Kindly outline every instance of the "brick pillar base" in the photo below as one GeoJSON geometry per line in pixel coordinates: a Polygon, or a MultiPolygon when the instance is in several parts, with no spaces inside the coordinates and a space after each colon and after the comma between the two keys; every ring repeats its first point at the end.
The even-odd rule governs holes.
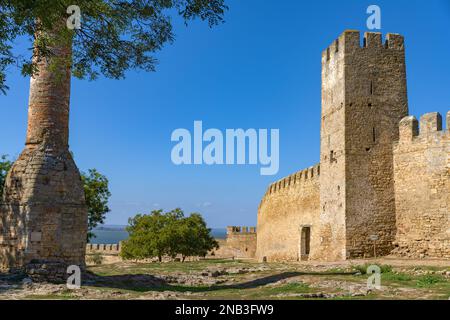
{"type": "MultiPolygon", "coordinates": [[[[0,265],[2,269],[10,270],[19,269],[25,270],[32,261],[43,260],[48,265],[57,264],[85,266],[85,259],[87,224],[87,208],[85,202],[83,185],[77,168],[69,151],[65,148],[59,149],[42,145],[28,145],[14,164],[7,177],[5,185],[3,201],[0,214],[0,265]]],[[[30,269],[40,270],[41,268],[34,266],[30,269]]]]}

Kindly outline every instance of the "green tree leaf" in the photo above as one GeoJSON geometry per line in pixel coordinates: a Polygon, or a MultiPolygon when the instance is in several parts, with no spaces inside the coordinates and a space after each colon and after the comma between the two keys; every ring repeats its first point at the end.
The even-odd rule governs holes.
{"type": "Polygon", "coordinates": [[[88,241],[95,236],[92,231],[96,226],[103,223],[106,215],[110,210],[108,206],[108,200],[111,195],[109,188],[109,180],[95,169],[90,169],[87,174],[82,172],[81,176],[84,186],[86,203],[88,208],[88,241]]]}
{"type": "Polygon", "coordinates": [[[4,155],[3,154],[0,158],[0,202],[2,201],[3,191],[4,186],[7,174],[12,166],[13,162],[12,162],[8,160],[8,156],[4,155]]]}
{"type": "Polygon", "coordinates": [[[189,217],[185,217],[183,211],[179,208],[165,213],[161,210],[156,210],[147,215],[143,215],[139,214],[134,217],[129,219],[129,223],[127,230],[129,234],[129,238],[122,242],[121,257],[125,259],[134,259],[134,260],[157,257],[161,262],[163,256],[169,256],[173,258],[180,254],[183,260],[189,256],[205,256],[208,252],[214,248],[218,248],[218,243],[210,234],[211,230],[207,228],[206,224],[200,214],[196,213],[191,214],[189,217]]]}
{"type": "Polygon", "coordinates": [[[223,0],[77,0],[74,4],[73,0],[0,0],[0,91],[5,92],[8,88],[6,84],[6,71],[9,66],[19,66],[23,75],[31,75],[37,72],[35,64],[38,60],[56,55],[51,49],[51,40],[44,36],[34,37],[38,34],[42,35],[53,29],[71,16],[66,11],[69,6],[75,4],[81,9],[81,28],[72,30],[64,27],[60,28],[59,36],[73,38],[71,71],[75,77],[93,80],[100,75],[117,79],[123,78],[127,69],[140,69],[154,72],[157,61],[153,54],[161,49],[167,43],[171,43],[175,38],[172,26],[172,16],[179,16],[187,23],[197,18],[208,22],[210,28],[224,21],[223,16],[227,8],[223,0]],[[25,54],[13,51],[13,45],[19,37],[35,38],[34,47],[25,54]]]}

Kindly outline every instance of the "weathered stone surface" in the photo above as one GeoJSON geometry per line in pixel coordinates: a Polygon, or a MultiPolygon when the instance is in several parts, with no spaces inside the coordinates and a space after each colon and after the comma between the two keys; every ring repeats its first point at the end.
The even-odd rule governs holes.
{"type": "Polygon", "coordinates": [[[414,128],[412,136],[409,130],[400,132],[400,141],[394,145],[394,162],[395,198],[397,219],[396,223],[397,229],[395,253],[410,257],[421,258],[429,257],[442,258],[450,258],[450,124],[449,111],[447,117],[447,131],[442,131],[442,116],[437,113],[430,113],[421,117],[420,126],[417,131],[417,119],[408,117],[401,121],[406,126],[414,128]]]}
{"type": "Polygon", "coordinates": [[[450,188],[449,169],[450,157],[448,133],[442,132],[442,118],[434,112],[421,118],[421,132],[418,138],[418,121],[408,116],[404,38],[396,34],[388,34],[384,45],[380,33],[366,33],[361,47],[359,31],[345,31],[322,55],[322,107],[320,173],[310,180],[298,182],[296,173],[271,185],[262,200],[258,212],[257,258],[261,260],[271,261],[282,260],[339,260],[377,256],[390,254],[395,244],[400,248],[395,252],[417,256],[448,257],[450,233],[450,188]]]}
{"type": "Polygon", "coordinates": [[[296,173],[279,181],[274,183],[268,188],[267,192],[260,205],[258,214],[257,255],[258,260],[263,261],[265,257],[271,261],[296,261],[301,259],[300,244],[302,227],[312,226],[311,240],[314,244],[318,242],[314,228],[318,225],[320,200],[319,193],[320,166],[316,166],[296,173]]]}
{"type": "Polygon", "coordinates": [[[221,239],[218,240],[219,245],[219,249],[213,251],[208,254],[218,257],[225,257],[248,258],[254,258],[255,256],[257,241],[257,235],[255,227],[246,227],[228,226],[227,229],[227,237],[225,240],[221,239]]]}
{"type": "Polygon", "coordinates": [[[87,211],[84,198],[84,192],[79,173],[69,152],[49,149],[43,147],[27,148],[15,163],[6,180],[0,225],[2,232],[0,238],[0,253],[2,268],[21,268],[33,259],[62,259],[70,264],[83,264],[85,252],[87,225],[87,211]]]}

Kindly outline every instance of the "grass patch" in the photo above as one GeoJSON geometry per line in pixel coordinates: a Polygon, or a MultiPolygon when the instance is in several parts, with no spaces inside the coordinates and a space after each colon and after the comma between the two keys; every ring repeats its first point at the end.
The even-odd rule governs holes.
{"type": "MultiPolygon", "coordinates": [[[[226,282],[209,285],[204,283],[194,284],[179,284],[175,283],[158,286],[148,286],[144,283],[124,280],[116,283],[110,287],[106,280],[103,287],[95,287],[100,290],[119,290],[134,297],[160,292],[164,294],[170,292],[178,298],[197,299],[303,299],[303,294],[319,292],[339,294],[335,299],[356,300],[410,297],[412,291],[423,292],[425,298],[435,297],[446,300],[450,295],[450,282],[443,276],[436,274],[420,276],[401,271],[394,271],[392,265],[371,263],[343,267],[339,266],[324,270],[315,270],[301,268],[296,265],[273,263],[264,264],[266,269],[258,270],[262,265],[252,261],[224,259],[209,259],[192,262],[148,263],[121,262],[114,264],[92,266],[88,268],[94,273],[102,276],[139,274],[148,275],[171,275],[178,276],[178,274],[193,275],[197,276],[206,269],[251,268],[252,272],[239,274],[228,274],[220,278],[226,282]],[[318,278],[322,281],[329,280],[342,281],[348,284],[360,284],[368,278],[367,270],[370,265],[376,265],[380,268],[382,285],[393,288],[409,288],[414,290],[392,295],[391,293],[375,292],[365,296],[340,295],[345,293],[343,288],[331,287],[323,288],[314,286],[310,287],[307,283],[309,278],[318,278]],[[276,277],[285,273],[296,273],[305,279],[281,284],[276,277]],[[357,270],[362,274],[354,274],[357,270]],[[276,279],[269,279],[272,275],[276,279]]],[[[444,268],[430,267],[430,269],[442,270],[444,268]]],[[[415,266],[414,269],[428,269],[415,266]]],[[[297,275],[288,275],[284,278],[291,277],[297,275]]]]}
{"type": "Polygon", "coordinates": [[[382,274],[392,272],[392,266],[388,265],[381,265],[366,263],[367,264],[353,266],[354,269],[364,275],[367,274],[367,270],[369,267],[370,266],[375,265],[379,267],[382,274]]]}
{"type": "Polygon", "coordinates": [[[437,284],[442,283],[447,281],[440,275],[434,275],[430,274],[428,275],[419,276],[416,283],[418,287],[424,288],[431,287],[437,284]]]}
{"type": "Polygon", "coordinates": [[[279,286],[267,288],[262,289],[265,293],[270,294],[293,293],[306,293],[311,291],[311,289],[308,284],[307,284],[300,282],[294,282],[296,283],[291,283],[279,286]]]}
{"type": "Polygon", "coordinates": [[[252,263],[245,262],[240,260],[211,259],[197,261],[187,262],[147,263],[119,262],[119,263],[104,265],[90,266],[88,269],[96,274],[103,276],[125,274],[146,274],[151,273],[164,274],[176,272],[189,273],[202,271],[212,266],[217,267],[230,268],[239,267],[239,268],[252,266],[252,263]]]}
{"type": "Polygon", "coordinates": [[[404,273],[398,273],[390,272],[388,273],[383,274],[382,278],[383,280],[401,282],[408,282],[414,279],[409,275],[404,273]]]}

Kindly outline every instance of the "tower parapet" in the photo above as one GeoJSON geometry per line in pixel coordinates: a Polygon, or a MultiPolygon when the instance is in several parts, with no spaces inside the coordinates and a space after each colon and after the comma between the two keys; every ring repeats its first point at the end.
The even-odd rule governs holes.
{"type": "Polygon", "coordinates": [[[438,137],[446,134],[450,134],[450,111],[448,111],[446,119],[446,130],[443,130],[443,120],[441,114],[437,112],[433,112],[422,115],[420,119],[420,126],[418,121],[415,116],[408,116],[402,119],[399,124],[399,140],[396,145],[409,142],[418,141],[418,139],[430,137],[438,137]]]}
{"type": "Polygon", "coordinates": [[[423,115],[420,120],[408,115],[407,90],[404,37],[398,34],[387,33],[384,43],[382,33],[366,32],[362,40],[359,31],[346,30],[322,52],[322,99],[320,165],[292,174],[270,185],[259,205],[258,216],[257,259],[264,261],[281,261],[305,259],[333,261],[386,255],[391,253],[395,244],[397,253],[416,256],[450,257],[449,219],[450,187],[450,112],[446,113],[447,129],[443,131],[441,114],[433,113],[423,115]]]}
{"type": "Polygon", "coordinates": [[[320,175],[320,164],[315,165],[308,168],[297,172],[281,179],[271,184],[266,191],[266,195],[268,195],[285,189],[302,183],[308,180],[314,179],[318,179],[320,175]]]}
{"type": "Polygon", "coordinates": [[[378,32],[365,32],[363,36],[363,40],[361,44],[361,36],[359,31],[355,30],[346,30],[322,52],[322,63],[327,63],[335,61],[335,58],[344,52],[347,53],[357,48],[374,49],[381,50],[379,49],[394,50],[404,50],[404,38],[402,35],[394,33],[387,33],[383,44],[382,34],[378,32]]]}
{"type": "Polygon", "coordinates": [[[256,233],[256,227],[238,226],[227,226],[227,235],[246,234],[252,234],[256,233]]]}
{"type": "Polygon", "coordinates": [[[399,140],[393,145],[394,163],[395,195],[396,222],[397,228],[394,253],[415,258],[431,257],[436,258],[450,258],[450,236],[448,229],[450,222],[449,208],[450,200],[450,144],[450,110],[447,114],[447,126],[445,131],[442,126],[442,116],[436,112],[424,114],[420,119],[420,124],[414,116],[405,117],[400,121],[399,128],[400,135],[399,140]]]}

